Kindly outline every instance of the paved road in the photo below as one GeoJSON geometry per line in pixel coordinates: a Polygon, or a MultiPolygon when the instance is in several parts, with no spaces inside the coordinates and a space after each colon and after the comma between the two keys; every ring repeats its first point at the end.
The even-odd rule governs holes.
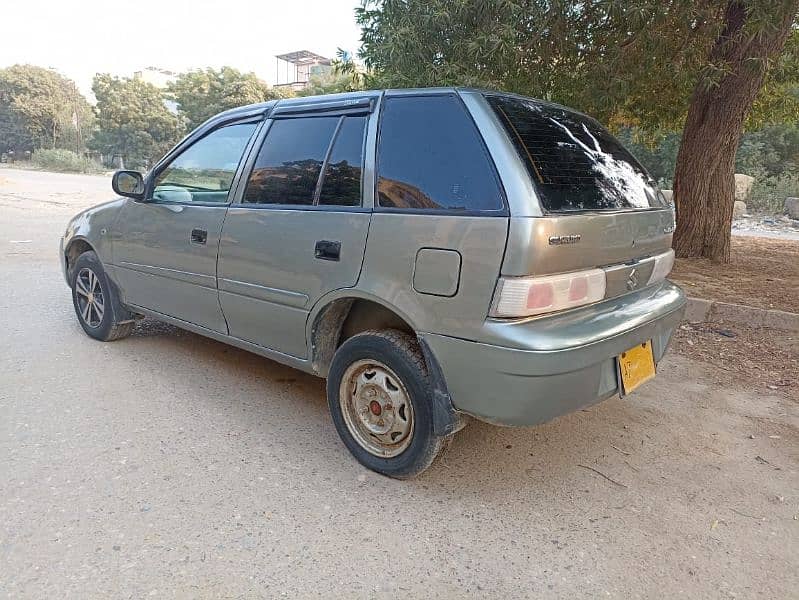
{"type": "Polygon", "coordinates": [[[734,386],[703,365],[673,354],[661,365],[659,378],[625,401],[615,399],[532,430],[502,429],[475,422],[459,435],[445,458],[418,480],[398,483],[362,469],[340,444],[327,414],[322,381],[225,345],[157,323],[143,322],[133,337],[107,345],[87,338],[78,327],[56,260],[57,240],[71,214],[108,196],[106,178],[0,170],[0,594],[16,598],[264,597],[443,598],[617,597],[784,598],[799,596],[799,412],[795,401],[734,386]]]}

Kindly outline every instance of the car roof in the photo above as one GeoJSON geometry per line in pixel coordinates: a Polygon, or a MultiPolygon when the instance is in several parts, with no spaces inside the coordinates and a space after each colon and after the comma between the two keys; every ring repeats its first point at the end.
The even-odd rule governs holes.
{"type": "Polygon", "coordinates": [[[209,125],[213,127],[221,122],[262,115],[276,107],[306,106],[311,108],[316,104],[325,104],[363,98],[376,98],[383,95],[390,96],[411,96],[458,93],[472,93],[490,96],[501,96],[564,109],[573,112],[579,112],[572,108],[557,103],[503,91],[481,88],[447,86],[443,87],[405,88],[392,88],[376,90],[362,90],[351,92],[342,92],[335,94],[324,94],[317,96],[302,96],[291,98],[284,98],[251,104],[230,109],[213,116],[201,126],[209,125]]]}
{"type": "Polygon", "coordinates": [[[340,93],[280,99],[233,108],[213,116],[183,139],[175,149],[203,136],[211,130],[222,124],[243,119],[260,117],[275,108],[306,107],[311,108],[315,105],[327,104],[367,98],[377,98],[383,95],[390,96],[407,96],[430,95],[453,93],[471,93],[483,95],[508,97],[557,108],[581,114],[574,109],[551,102],[502,91],[465,87],[444,87],[404,88],[354,91],[340,93]]]}
{"type": "Polygon", "coordinates": [[[443,86],[445,87],[397,88],[355,91],[311,96],[296,97],[274,100],[233,108],[211,117],[205,124],[217,125],[221,122],[263,114],[277,106],[283,107],[302,106],[312,107],[316,104],[323,104],[365,98],[376,98],[382,95],[391,96],[406,96],[469,92],[490,95],[511,97],[543,104],[553,104],[542,100],[502,91],[465,87],[443,86]]]}

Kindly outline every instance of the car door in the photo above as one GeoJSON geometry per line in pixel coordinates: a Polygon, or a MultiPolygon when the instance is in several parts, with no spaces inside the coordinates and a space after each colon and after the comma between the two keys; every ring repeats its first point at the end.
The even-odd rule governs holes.
{"type": "Polygon", "coordinates": [[[310,309],[321,296],[332,290],[356,285],[361,268],[371,209],[362,205],[366,130],[369,123],[371,101],[362,109],[349,108],[340,114],[326,105],[325,112],[305,111],[272,114],[267,122],[257,154],[253,153],[247,180],[240,193],[240,199],[231,205],[224,225],[218,267],[220,302],[232,336],[299,358],[307,357],[305,327],[310,309]]]}
{"type": "Polygon", "coordinates": [[[231,191],[240,175],[242,158],[258,126],[258,120],[230,124],[214,129],[190,145],[166,164],[157,168],[147,179],[146,201],[129,200],[124,206],[117,221],[117,232],[113,246],[113,259],[125,302],[192,323],[217,332],[227,333],[227,327],[219,305],[216,278],[216,266],[219,238],[231,191]]]}

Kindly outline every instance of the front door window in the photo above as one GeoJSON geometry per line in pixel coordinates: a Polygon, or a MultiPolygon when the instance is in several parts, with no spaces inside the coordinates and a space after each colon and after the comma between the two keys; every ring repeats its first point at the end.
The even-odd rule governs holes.
{"type": "Polygon", "coordinates": [[[179,155],[164,169],[157,176],[154,184],[153,199],[162,202],[177,202],[226,203],[233,180],[246,146],[256,127],[257,123],[241,123],[217,129],[195,143],[179,155]]]}

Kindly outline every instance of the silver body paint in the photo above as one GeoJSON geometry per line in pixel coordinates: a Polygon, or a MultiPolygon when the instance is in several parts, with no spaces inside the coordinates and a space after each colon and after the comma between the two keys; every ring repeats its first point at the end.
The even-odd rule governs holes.
{"type": "Polygon", "coordinates": [[[671,248],[672,209],[646,209],[566,214],[545,214],[523,162],[480,91],[443,88],[360,93],[285,100],[229,111],[210,120],[171,151],[149,176],[209,129],[242,119],[262,119],[242,158],[227,204],[212,206],[118,199],[76,215],[62,240],[61,261],[66,276],[71,244],[87,244],[96,251],[126,305],[134,310],[324,377],[327,367],[318,360],[315,336],[334,303],[362,298],[386,307],[407,322],[433,354],[454,408],[488,421],[508,425],[532,425],[619,393],[615,356],[651,338],[657,362],[662,358],[686,302],[680,289],[667,281],[645,286],[654,262],[652,257],[671,248]],[[498,172],[507,200],[507,213],[493,215],[383,211],[375,208],[376,151],[381,100],[386,96],[457,92],[477,126],[498,172]],[[362,206],[355,208],[329,207],[254,206],[241,204],[244,182],[270,124],[270,110],[320,110],[366,99],[372,102],[365,144],[362,206]],[[607,297],[596,304],[536,318],[504,320],[488,317],[498,277],[558,273],[596,267],[606,269],[607,297]],[[319,240],[341,241],[341,259],[335,262],[314,259],[314,243],[319,240]],[[208,231],[205,245],[192,244],[191,233],[196,227],[208,231]],[[628,284],[633,268],[640,285],[631,291],[628,284]]]}

